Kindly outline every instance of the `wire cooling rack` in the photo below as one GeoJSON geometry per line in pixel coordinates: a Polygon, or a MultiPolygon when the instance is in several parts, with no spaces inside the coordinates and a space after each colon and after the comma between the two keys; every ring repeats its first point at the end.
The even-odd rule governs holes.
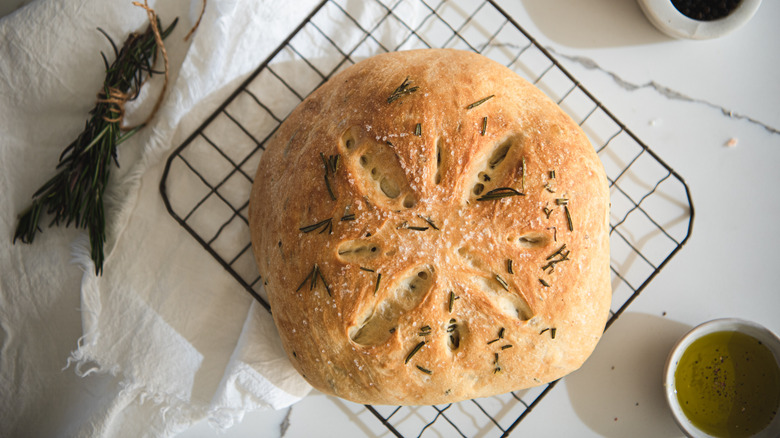
{"type": "MultiPolygon", "coordinates": [[[[247,215],[249,192],[264,145],[294,107],[333,74],[365,58],[384,52],[419,48],[444,47],[475,51],[502,63],[536,85],[561,106],[586,132],[606,169],[611,189],[611,265],[613,298],[608,328],[688,240],[693,222],[693,208],[688,188],[683,179],[631,132],[492,0],[324,0],[264,62],[174,151],[167,162],[160,188],[167,210],[257,301],[270,311],[251,250],[247,215]]],[[[365,406],[395,436],[508,436],[554,386],[555,382],[543,386],[493,397],[437,406],[409,407],[365,406]]]]}

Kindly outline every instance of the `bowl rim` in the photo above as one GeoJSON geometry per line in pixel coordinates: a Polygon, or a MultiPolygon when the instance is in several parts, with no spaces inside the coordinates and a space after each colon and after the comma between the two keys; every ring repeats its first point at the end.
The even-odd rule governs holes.
{"type": "Polygon", "coordinates": [[[753,16],[763,0],[744,0],[727,16],[716,20],[708,21],[703,21],[692,19],[676,9],[671,0],[637,0],[640,8],[651,23],[662,32],[675,38],[700,40],[717,38],[727,35],[746,24],[753,16]]]}
{"type": "MultiPolygon", "coordinates": [[[[664,367],[663,382],[665,397],[676,423],[688,437],[697,438],[717,438],[699,429],[691,423],[682,411],[676,395],[675,377],[676,365],[688,346],[696,340],[707,334],[723,331],[738,331],[757,338],[768,347],[773,354],[778,365],[780,368],[780,337],[769,329],[755,322],[738,318],[720,318],[704,322],[696,326],[679,338],[670,351],[664,367]]],[[[780,431],[780,414],[775,416],[769,426],[754,436],[759,437],[766,433],[771,433],[773,428],[780,431]]]]}

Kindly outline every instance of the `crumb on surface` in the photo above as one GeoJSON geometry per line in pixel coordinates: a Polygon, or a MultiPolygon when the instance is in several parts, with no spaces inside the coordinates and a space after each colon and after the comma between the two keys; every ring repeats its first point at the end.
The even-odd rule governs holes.
{"type": "Polygon", "coordinates": [[[732,137],[726,142],[726,146],[729,147],[736,147],[738,144],[738,140],[736,137],[732,137]]]}

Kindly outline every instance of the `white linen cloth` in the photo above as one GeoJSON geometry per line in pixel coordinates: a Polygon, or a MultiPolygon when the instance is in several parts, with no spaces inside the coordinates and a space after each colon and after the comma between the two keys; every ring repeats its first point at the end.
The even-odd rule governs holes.
{"type": "MultiPolygon", "coordinates": [[[[178,15],[180,24],[165,42],[171,70],[168,92],[159,113],[150,124],[119,147],[119,169],[114,168],[107,213],[110,225],[103,276],[95,276],[84,231],[47,227],[47,218],[33,245],[11,244],[18,214],[29,204],[32,193],[52,175],[62,149],[80,133],[105,76],[100,51],[113,61],[111,45],[95,28],[102,27],[120,47],[130,32],[145,30],[148,20],[145,11],[127,1],[86,0],[70,1],[38,0],[0,20],[0,264],[0,436],[170,436],[206,417],[218,429],[228,428],[251,409],[286,407],[305,396],[311,388],[292,368],[282,350],[271,317],[167,214],[158,188],[166,158],[311,11],[316,1],[222,0],[209,2],[198,30],[187,43],[183,38],[201,12],[201,0],[150,1],[166,27],[178,15]]],[[[129,125],[144,119],[162,84],[161,74],[145,85],[138,100],[127,107],[129,125]]]]}

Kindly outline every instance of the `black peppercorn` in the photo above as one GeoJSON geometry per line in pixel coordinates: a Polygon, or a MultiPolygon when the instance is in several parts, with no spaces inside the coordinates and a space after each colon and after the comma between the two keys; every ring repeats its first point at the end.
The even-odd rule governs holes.
{"type": "Polygon", "coordinates": [[[723,18],[727,16],[739,6],[742,0],[670,0],[675,8],[683,14],[695,20],[704,21],[711,21],[723,18]]]}

